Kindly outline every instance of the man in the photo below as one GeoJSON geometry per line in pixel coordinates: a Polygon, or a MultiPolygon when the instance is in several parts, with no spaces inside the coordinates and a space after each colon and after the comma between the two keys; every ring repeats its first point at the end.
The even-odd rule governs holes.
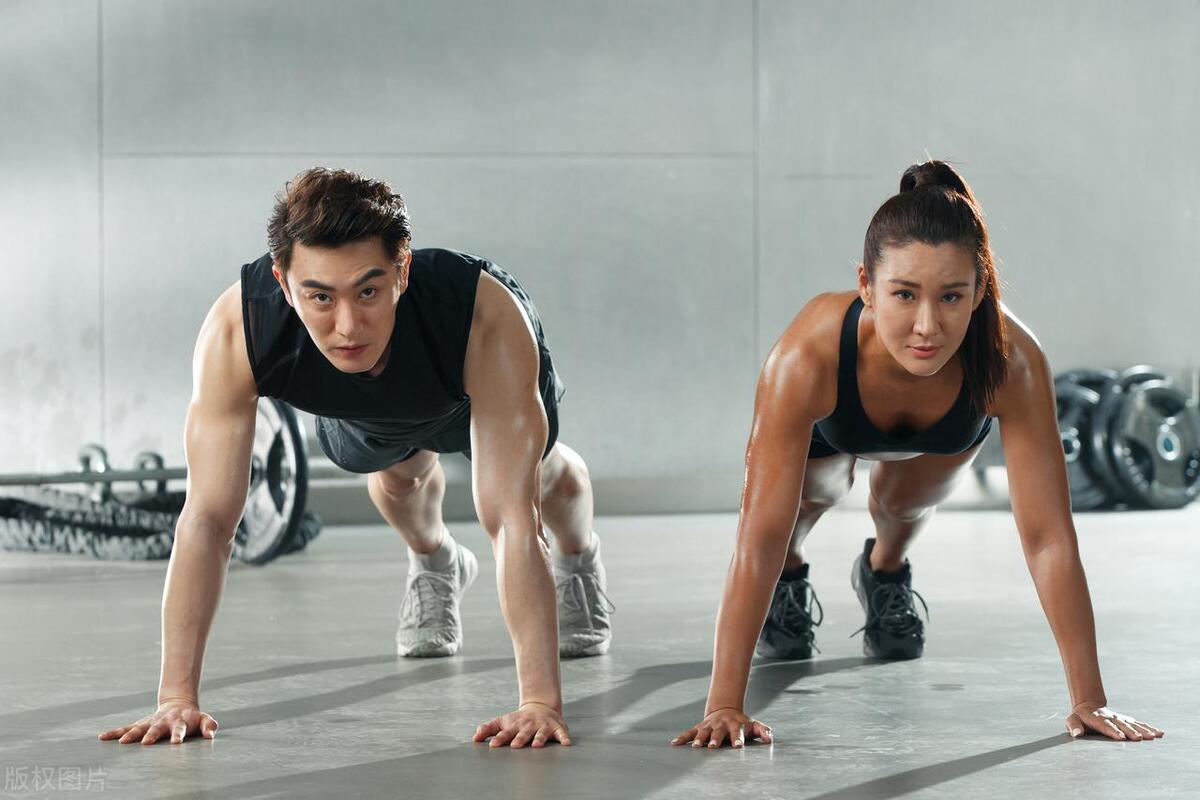
{"type": "Polygon", "coordinates": [[[203,651],[221,593],[236,526],[246,494],[258,396],[273,396],[316,415],[319,444],[333,462],[352,472],[368,473],[369,494],[382,515],[408,544],[410,568],[396,641],[401,656],[448,656],[463,643],[458,602],[478,571],[474,555],[451,537],[442,520],[444,476],[437,454],[461,451],[471,457],[476,510],[493,546],[502,611],[515,648],[520,707],[479,726],[474,740],[516,747],[571,742],[563,714],[558,657],[603,654],[611,637],[605,575],[592,525],[592,493],[585,464],[575,452],[557,441],[557,406],[561,391],[536,311],[524,290],[502,269],[479,258],[441,249],[411,250],[409,218],[403,200],[386,184],[346,171],[315,168],[298,175],[279,196],[267,231],[271,253],[243,267],[241,280],[220,295],[202,326],[194,355],[194,389],[186,420],[187,501],[179,519],[163,599],[163,657],[158,710],[138,722],[100,734],[100,738],[151,744],[167,736],[175,743],[194,733],[212,739],[218,724],[198,706],[203,651]],[[553,555],[542,531],[543,522],[556,535],[553,555]],[[557,574],[558,628],[554,616],[557,574]]]}

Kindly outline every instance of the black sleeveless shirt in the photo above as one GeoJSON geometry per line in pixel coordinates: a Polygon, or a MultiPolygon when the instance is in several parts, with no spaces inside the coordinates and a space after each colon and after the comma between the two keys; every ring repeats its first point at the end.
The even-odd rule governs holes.
{"type": "Polygon", "coordinates": [[[844,317],[839,346],[837,404],[832,414],[815,423],[809,457],[819,457],[837,452],[859,455],[878,453],[930,453],[948,455],[960,453],[981,442],[991,429],[992,419],[972,410],[965,380],[952,408],[931,427],[915,432],[885,432],[871,423],[861,405],[857,379],[858,323],[863,307],[862,299],[858,297],[851,303],[844,317]]]}
{"type": "Polygon", "coordinates": [[[272,275],[272,261],[269,254],[241,267],[242,309],[247,350],[259,395],[272,397],[319,416],[353,420],[366,431],[419,440],[469,423],[470,405],[463,384],[463,369],[480,273],[491,265],[483,259],[449,250],[432,248],[413,250],[408,287],[398,300],[387,365],[379,376],[339,371],[318,349],[272,275]]]}

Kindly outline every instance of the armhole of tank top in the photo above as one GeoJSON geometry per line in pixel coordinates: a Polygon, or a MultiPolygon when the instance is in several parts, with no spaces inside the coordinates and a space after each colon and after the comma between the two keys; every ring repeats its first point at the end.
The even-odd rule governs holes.
{"type": "Polygon", "coordinates": [[[252,317],[255,313],[253,301],[247,297],[247,276],[252,265],[243,265],[240,286],[240,306],[246,353],[259,397],[263,395],[262,385],[254,338],[252,334],[253,327],[252,317]]]}
{"type": "Polygon", "coordinates": [[[858,322],[861,315],[861,307],[855,315],[855,305],[862,302],[857,294],[842,314],[838,330],[838,340],[836,360],[836,397],[833,412],[828,416],[835,417],[840,410],[844,410],[843,402],[849,399],[850,391],[857,397],[857,342],[858,322]],[[848,325],[849,317],[854,314],[854,325],[848,325]],[[849,363],[848,355],[853,355],[854,359],[849,363]]]}
{"type": "Polygon", "coordinates": [[[454,376],[446,375],[446,379],[453,378],[455,382],[454,387],[462,396],[466,396],[464,373],[473,325],[476,300],[478,296],[478,287],[483,273],[487,271],[485,266],[486,261],[480,259],[475,261],[467,261],[468,276],[463,281],[465,292],[465,299],[463,305],[463,318],[457,341],[461,343],[459,352],[455,353],[456,363],[460,366],[454,376]]]}
{"type": "MultiPolygon", "coordinates": [[[[472,279],[468,279],[467,312],[465,316],[463,334],[461,338],[463,351],[462,355],[464,366],[475,315],[475,308],[478,298],[479,285],[483,278],[483,273],[491,274],[487,267],[491,262],[482,261],[471,264],[470,274],[472,279]]],[[[497,280],[507,290],[502,281],[497,280]]]]}

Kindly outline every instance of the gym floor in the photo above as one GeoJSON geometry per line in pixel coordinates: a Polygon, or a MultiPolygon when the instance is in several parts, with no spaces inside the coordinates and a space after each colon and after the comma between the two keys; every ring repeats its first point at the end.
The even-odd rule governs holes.
{"type": "Polygon", "coordinates": [[[165,563],[110,563],[70,556],[0,553],[0,753],[6,798],[101,791],[120,797],[622,797],[953,798],[986,796],[1144,798],[1195,796],[1200,767],[1196,761],[1197,651],[1195,568],[1200,559],[1200,503],[1182,511],[1081,514],[1075,519],[1096,608],[1103,675],[1112,705],[1166,730],[1166,738],[1144,744],[1068,738],[1062,722],[1068,703],[1058,655],[1024,564],[1010,513],[941,510],[912,551],[915,588],[927,598],[932,616],[925,658],[905,663],[867,662],[853,633],[863,616],[849,585],[850,564],[871,529],[866,511],[841,509],[827,514],[808,541],[814,583],[826,614],[817,636],[822,653],[810,662],[756,663],[747,709],[776,728],[776,744],[710,752],[668,747],[669,738],[699,720],[707,686],[715,614],[736,520],[733,515],[602,518],[598,521],[616,614],[614,646],[609,656],[563,663],[563,675],[574,748],[509,751],[469,743],[475,724],[511,708],[515,697],[513,661],[497,604],[493,559],[478,525],[452,525],[455,535],[480,556],[481,576],[464,600],[465,647],[458,657],[436,660],[398,660],[391,644],[406,565],[400,538],[383,526],[327,528],[307,551],[258,568],[234,564],[208,652],[202,702],[222,725],[216,740],[146,747],[97,741],[96,732],[131,721],[153,707],[159,656],[158,613],[165,563]]]}

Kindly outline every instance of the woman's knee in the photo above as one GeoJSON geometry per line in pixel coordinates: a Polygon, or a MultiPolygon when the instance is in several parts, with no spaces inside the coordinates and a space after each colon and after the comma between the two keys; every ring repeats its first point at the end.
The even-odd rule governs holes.
{"type": "Polygon", "coordinates": [[[870,513],[876,518],[884,518],[895,522],[906,523],[914,523],[919,521],[930,513],[937,505],[918,498],[904,498],[895,493],[878,494],[873,491],[869,496],[868,505],[870,513]]]}
{"type": "Polygon", "coordinates": [[[833,507],[846,497],[854,483],[854,476],[853,469],[849,468],[842,475],[826,476],[811,481],[806,480],[802,493],[800,505],[800,514],[821,514],[833,507]]]}
{"type": "Polygon", "coordinates": [[[872,514],[907,523],[916,522],[927,516],[950,495],[959,482],[963,471],[959,470],[931,478],[927,476],[914,480],[893,474],[872,473],[870,489],[869,508],[872,514]]]}

